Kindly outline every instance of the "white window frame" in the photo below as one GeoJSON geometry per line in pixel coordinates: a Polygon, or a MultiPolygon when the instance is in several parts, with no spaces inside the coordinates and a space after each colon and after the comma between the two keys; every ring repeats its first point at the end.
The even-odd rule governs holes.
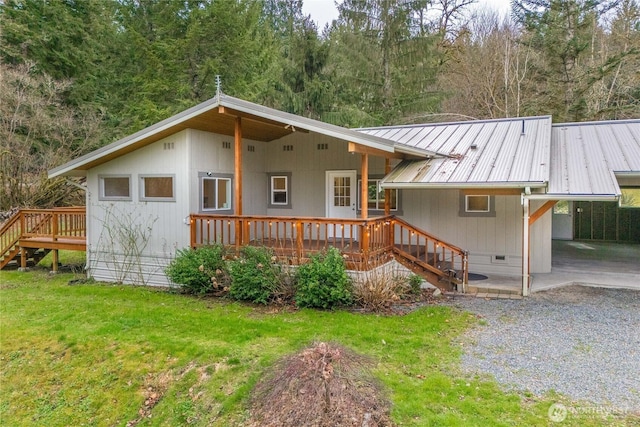
{"type": "Polygon", "coordinates": [[[200,186],[199,195],[199,206],[201,212],[229,213],[233,213],[233,193],[234,189],[233,184],[233,175],[229,174],[219,174],[208,172],[201,172],[199,175],[200,186]],[[218,181],[227,181],[228,206],[217,207],[209,207],[205,208],[204,203],[204,184],[205,180],[214,181],[216,192],[215,202],[217,205],[217,197],[218,181]]]}
{"type": "Polygon", "coordinates": [[[106,201],[132,201],[132,196],[131,175],[123,174],[107,174],[105,175],[99,175],[99,195],[98,199],[106,201]],[[128,178],[128,196],[109,196],[105,194],[105,179],[109,179],[112,178],[128,178]]]}
{"type": "Polygon", "coordinates": [[[140,174],[139,177],[139,200],[149,202],[176,202],[176,182],[175,175],[171,174],[140,174]],[[172,192],[172,197],[149,197],[145,195],[146,186],[145,181],[147,179],[152,179],[155,178],[171,178],[172,192]]]}
{"type": "Polygon", "coordinates": [[[268,189],[269,193],[268,206],[270,208],[291,208],[291,182],[292,172],[279,172],[277,173],[268,173],[269,180],[268,181],[268,189]],[[280,178],[285,178],[285,190],[279,189],[277,191],[274,187],[274,180],[280,178]],[[286,203],[279,202],[275,202],[275,193],[284,193],[286,196],[286,203]]]}
{"type": "Polygon", "coordinates": [[[491,195],[483,194],[466,194],[462,189],[459,193],[459,217],[496,217],[495,204],[495,196],[491,195]],[[469,210],[469,197],[486,197],[488,205],[488,210],[469,210]]]}
{"type": "Polygon", "coordinates": [[[491,212],[491,197],[488,195],[465,195],[465,212],[470,213],[487,213],[491,212]],[[470,209],[469,206],[470,205],[469,201],[472,197],[476,198],[480,198],[481,197],[485,198],[487,205],[487,209],[477,210],[479,209],[470,209]]]}
{"type": "MultiPolygon", "coordinates": [[[[362,180],[360,176],[357,182],[357,201],[358,211],[362,211],[362,180]]],[[[379,186],[383,178],[375,177],[368,177],[368,185],[370,186],[375,181],[377,190],[375,194],[380,194],[381,191],[385,191],[379,186]]],[[[376,199],[376,208],[371,208],[367,207],[367,211],[384,211],[384,200],[380,200],[377,196],[376,199]]],[[[400,209],[400,194],[398,189],[390,189],[391,192],[396,192],[396,208],[390,208],[390,211],[394,212],[398,212],[400,209]]],[[[371,198],[367,201],[371,202],[371,198]]]]}

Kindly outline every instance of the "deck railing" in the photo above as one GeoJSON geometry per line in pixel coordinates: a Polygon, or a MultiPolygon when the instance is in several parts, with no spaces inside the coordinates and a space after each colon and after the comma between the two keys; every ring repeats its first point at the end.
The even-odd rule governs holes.
{"type": "Polygon", "coordinates": [[[459,282],[467,283],[467,253],[463,250],[445,242],[397,217],[387,216],[368,219],[343,219],[333,218],[214,215],[191,214],[191,248],[216,243],[238,250],[245,245],[266,246],[272,248],[277,256],[291,264],[303,263],[311,254],[335,247],[344,254],[350,268],[365,270],[389,260],[395,255],[400,256],[423,269],[443,278],[451,278],[459,282]]]}
{"type": "Polygon", "coordinates": [[[237,250],[246,245],[266,246],[272,248],[277,256],[286,259],[288,263],[297,264],[304,261],[312,254],[335,247],[343,253],[352,267],[366,269],[369,264],[381,262],[384,257],[390,258],[392,244],[390,238],[391,217],[381,217],[369,219],[347,219],[300,217],[287,217],[219,215],[211,215],[191,214],[191,247],[219,243],[237,250]]]}
{"type": "Polygon", "coordinates": [[[86,211],[84,207],[72,207],[68,208],[38,209],[22,209],[15,213],[0,229],[0,258],[15,251],[20,239],[47,239],[51,241],[63,240],[80,242],[86,240],[86,211]]]}
{"type": "Polygon", "coordinates": [[[413,225],[399,218],[394,218],[394,251],[399,255],[443,278],[455,279],[464,285],[468,284],[468,252],[458,247],[452,245],[413,225]],[[455,272],[456,277],[448,277],[455,272]]]}

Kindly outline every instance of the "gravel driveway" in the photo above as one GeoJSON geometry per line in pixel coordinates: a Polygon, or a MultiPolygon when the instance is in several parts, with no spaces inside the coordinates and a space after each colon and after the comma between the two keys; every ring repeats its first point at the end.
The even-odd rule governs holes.
{"type": "Polygon", "coordinates": [[[616,412],[640,412],[640,291],[571,286],[535,294],[522,300],[489,300],[467,297],[458,297],[450,304],[479,315],[484,321],[469,332],[462,363],[465,370],[471,373],[490,373],[508,389],[527,390],[537,395],[553,390],[575,400],[587,401],[597,405],[604,405],[616,412]]]}

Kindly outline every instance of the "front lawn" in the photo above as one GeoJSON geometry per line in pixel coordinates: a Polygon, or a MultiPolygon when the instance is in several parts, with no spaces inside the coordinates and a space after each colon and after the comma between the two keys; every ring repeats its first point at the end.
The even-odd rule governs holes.
{"type": "MultiPolygon", "coordinates": [[[[476,321],[474,317],[445,306],[431,306],[404,316],[365,315],[342,311],[288,310],[251,306],[214,299],[201,299],[145,288],[95,283],[67,284],[77,276],[70,274],[49,275],[36,269],[28,273],[0,272],[0,421],[2,425],[82,426],[189,425],[242,425],[248,416],[247,401],[251,388],[263,372],[281,356],[298,350],[314,341],[335,341],[373,358],[375,365],[374,373],[386,386],[393,405],[392,416],[398,425],[434,425],[453,426],[546,425],[550,423],[547,412],[553,399],[526,399],[519,395],[502,392],[495,383],[485,379],[466,378],[459,373],[460,335],[476,321]]],[[[594,420],[573,420],[578,425],[593,424],[594,420]]]]}

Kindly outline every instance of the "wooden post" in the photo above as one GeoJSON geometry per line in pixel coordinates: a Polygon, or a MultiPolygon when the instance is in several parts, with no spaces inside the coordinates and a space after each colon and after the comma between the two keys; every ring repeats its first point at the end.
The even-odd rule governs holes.
{"type": "Polygon", "coordinates": [[[368,154],[364,153],[361,156],[361,219],[368,219],[368,154]]]}
{"type": "MultiPolygon", "coordinates": [[[[385,194],[384,211],[384,215],[386,216],[390,215],[390,207],[391,209],[390,201],[391,191],[390,189],[386,189],[384,190],[385,194]]],[[[390,158],[386,157],[388,158],[385,158],[385,176],[389,174],[391,170],[390,163],[390,158]]]]}
{"type": "Polygon", "coordinates": [[[304,233],[301,221],[297,221],[296,224],[296,247],[298,259],[299,263],[302,260],[303,256],[303,247],[304,249],[303,242],[303,235],[304,233]]]}
{"type": "MultiPolygon", "coordinates": [[[[235,120],[234,147],[234,199],[235,215],[243,215],[242,198],[242,133],[241,118],[236,116],[235,120]]],[[[235,230],[236,250],[239,249],[239,245],[243,243],[243,229],[241,220],[236,219],[235,224],[235,230]]]]}
{"type": "Polygon", "coordinates": [[[20,271],[26,271],[27,263],[27,252],[26,248],[22,247],[21,248],[21,264],[20,271]]]}
{"type": "Polygon", "coordinates": [[[52,271],[57,274],[58,270],[59,256],[58,249],[53,249],[52,252],[52,271]]]}
{"type": "Polygon", "coordinates": [[[196,248],[196,235],[197,227],[195,219],[192,216],[190,219],[190,247],[194,249],[196,248]]]}
{"type": "Polygon", "coordinates": [[[59,230],[58,222],[59,222],[59,214],[54,212],[52,216],[52,240],[56,242],[59,230]]]}

